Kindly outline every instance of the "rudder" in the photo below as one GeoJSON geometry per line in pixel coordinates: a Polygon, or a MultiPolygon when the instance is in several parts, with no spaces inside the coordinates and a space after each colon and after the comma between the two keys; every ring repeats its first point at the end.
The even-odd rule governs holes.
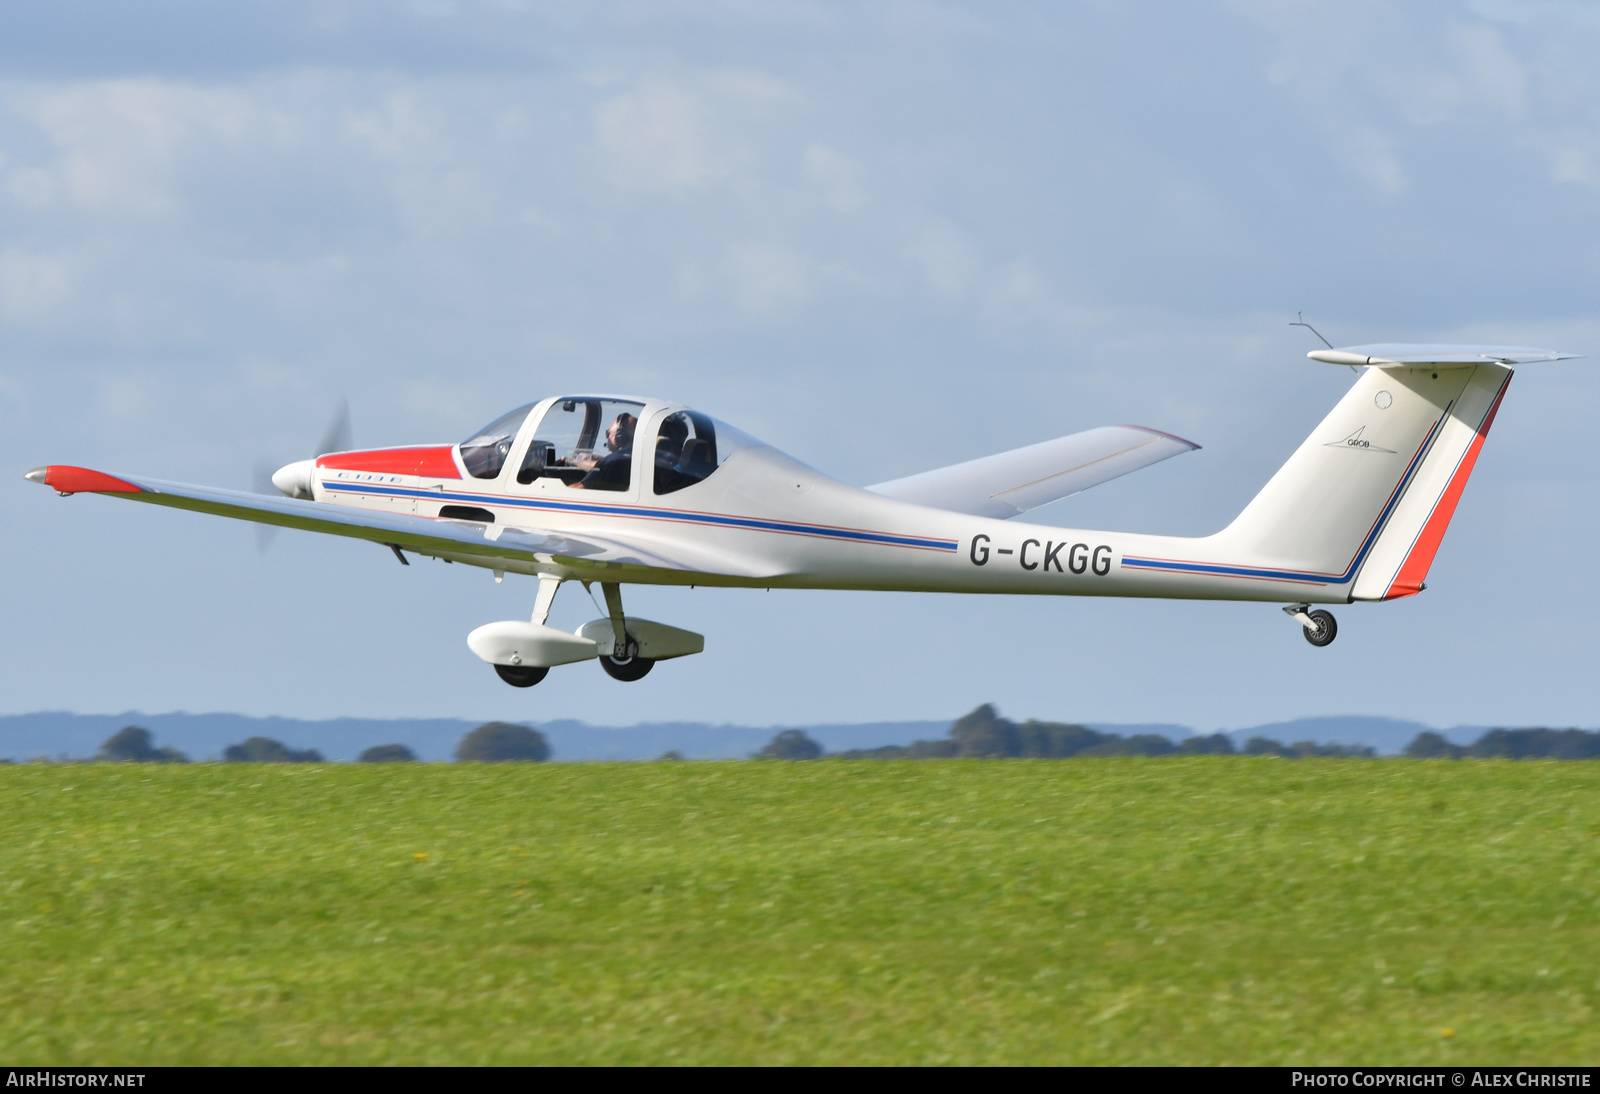
{"type": "Polygon", "coordinates": [[[1473,367],[1468,378],[1423,463],[1381,531],[1358,574],[1352,592],[1352,600],[1390,600],[1420,593],[1429,569],[1489,431],[1513,372],[1508,366],[1484,364],[1473,367]]]}

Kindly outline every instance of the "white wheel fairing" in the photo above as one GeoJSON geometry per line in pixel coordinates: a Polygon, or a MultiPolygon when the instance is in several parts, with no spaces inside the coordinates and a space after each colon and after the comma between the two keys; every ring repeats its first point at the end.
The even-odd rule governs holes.
{"type": "Polygon", "coordinates": [[[540,624],[523,621],[502,621],[484,625],[472,631],[467,640],[472,653],[490,664],[516,666],[550,667],[594,658],[599,652],[593,640],[540,624]]]}

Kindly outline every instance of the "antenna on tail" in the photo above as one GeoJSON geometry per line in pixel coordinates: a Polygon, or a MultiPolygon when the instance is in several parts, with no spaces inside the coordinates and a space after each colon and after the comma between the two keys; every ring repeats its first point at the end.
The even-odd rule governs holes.
{"type": "Polygon", "coordinates": [[[1289,326],[1302,326],[1309,330],[1320,339],[1329,350],[1333,349],[1332,344],[1311,325],[1303,320],[1303,313],[1297,311],[1297,320],[1289,322],[1289,326]]]}

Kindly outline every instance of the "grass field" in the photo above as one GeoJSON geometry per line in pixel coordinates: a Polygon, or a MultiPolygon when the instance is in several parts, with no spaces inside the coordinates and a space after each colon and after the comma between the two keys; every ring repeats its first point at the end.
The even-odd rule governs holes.
{"type": "Polygon", "coordinates": [[[1600,1062],[1600,763],[1298,761],[1208,756],[1190,759],[521,765],[23,765],[0,768],[0,1058],[8,1064],[261,1063],[1048,1063],[1590,1063],[1600,1062]]]}

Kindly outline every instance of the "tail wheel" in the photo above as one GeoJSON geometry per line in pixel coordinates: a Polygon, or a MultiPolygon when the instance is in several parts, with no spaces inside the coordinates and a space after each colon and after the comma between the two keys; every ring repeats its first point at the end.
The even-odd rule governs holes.
{"type": "Polygon", "coordinates": [[[1319,647],[1327,646],[1333,642],[1337,633],[1337,626],[1334,616],[1328,611],[1319,609],[1308,613],[1310,617],[1316,625],[1315,629],[1308,626],[1302,628],[1307,641],[1314,646],[1319,647]]]}
{"type": "Polygon", "coordinates": [[[501,679],[512,686],[522,688],[532,687],[542,681],[548,673],[548,667],[521,665],[515,666],[495,664],[494,669],[501,679]]]}
{"type": "Polygon", "coordinates": [[[603,655],[599,657],[600,664],[604,671],[614,679],[625,682],[637,681],[647,675],[653,667],[655,661],[637,656],[637,645],[630,641],[627,646],[628,657],[620,658],[610,655],[603,655]]]}

